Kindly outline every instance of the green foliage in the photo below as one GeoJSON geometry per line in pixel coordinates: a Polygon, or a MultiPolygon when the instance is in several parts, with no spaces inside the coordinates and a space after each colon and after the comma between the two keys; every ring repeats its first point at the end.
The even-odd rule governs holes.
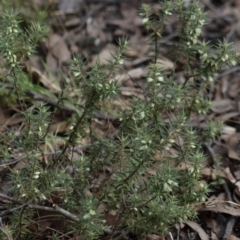
{"type": "MultiPolygon", "coordinates": [[[[155,56],[150,66],[146,82],[145,101],[133,97],[128,110],[119,111],[120,131],[115,138],[99,138],[90,124],[94,113],[104,100],[117,97],[119,86],[115,78],[123,61],[123,54],[127,45],[127,39],[119,40],[119,49],[114,56],[114,60],[104,65],[96,63],[88,73],[84,69],[85,61],[74,58],[70,65],[72,83],[65,85],[63,91],[59,92],[58,101],[59,107],[68,101],[75,110],[64,147],[57,150],[57,155],[50,158],[45,163],[42,157],[42,145],[47,143],[48,137],[55,138],[48,131],[52,113],[45,104],[36,104],[30,108],[26,104],[26,78],[21,67],[21,61],[32,54],[38,41],[45,36],[45,28],[36,23],[32,24],[28,31],[24,31],[19,28],[18,15],[12,11],[1,15],[0,52],[4,59],[2,66],[8,71],[1,81],[5,84],[11,84],[14,90],[12,94],[20,105],[24,116],[23,129],[18,135],[12,129],[1,134],[0,156],[7,162],[10,150],[14,148],[20,152],[26,166],[17,170],[9,168],[10,178],[14,183],[9,194],[19,201],[12,204],[23,203],[22,207],[13,212],[5,227],[15,239],[31,239],[31,232],[37,232],[29,222],[37,216],[33,210],[36,205],[52,204],[53,197],[57,198],[62,208],[73,215],[69,218],[65,218],[68,232],[77,233],[87,239],[97,239],[105,231],[114,233],[125,228],[138,235],[150,233],[165,234],[175,223],[196,217],[193,204],[206,200],[208,187],[201,183],[200,170],[205,158],[201,150],[202,144],[218,136],[222,124],[209,121],[207,129],[201,130],[189,127],[188,122],[192,113],[206,114],[209,110],[210,102],[205,93],[213,81],[215,75],[225,65],[235,65],[239,57],[233,50],[230,44],[223,42],[212,48],[209,43],[198,40],[204,21],[204,14],[197,2],[187,4],[180,0],[163,2],[157,18],[147,4],[143,6],[140,13],[147,28],[154,48],[155,56]],[[172,53],[176,62],[184,58],[183,65],[187,75],[185,83],[177,83],[173,69],[170,74],[159,68],[157,63],[159,42],[169,15],[177,15],[183,26],[178,30],[180,38],[172,53]],[[72,161],[73,148],[87,137],[95,139],[87,153],[72,161]],[[110,224],[100,217],[115,212],[115,219],[110,224]],[[200,56],[201,64],[198,68],[194,67],[192,61],[200,56]],[[100,173],[105,177],[102,181],[97,181],[100,173]],[[70,164],[73,171],[69,174],[66,170],[70,164]],[[104,206],[104,212],[99,211],[100,204],[104,206]],[[69,94],[76,88],[77,94],[69,94]],[[179,170],[183,165],[188,167],[184,170],[179,170]],[[111,172],[107,171],[105,167],[111,167],[111,172]],[[173,148],[178,149],[174,153],[170,152],[173,148]]],[[[51,239],[58,238],[55,232],[51,239]]]]}

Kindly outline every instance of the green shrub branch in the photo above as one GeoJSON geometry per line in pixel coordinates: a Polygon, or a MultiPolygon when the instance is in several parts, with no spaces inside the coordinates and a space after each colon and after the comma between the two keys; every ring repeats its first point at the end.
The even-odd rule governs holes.
{"type": "MultiPolygon", "coordinates": [[[[146,86],[142,87],[145,99],[131,97],[131,102],[127,109],[119,110],[117,117],[120,123],[119,132],[113,137],[100,138],[91,125],[94,113],[106,99],[114,106],[112,99],[118,97],[119,85],[116,76],[124,61],[124,52],[128,43],[127,39],[119,40],[119,50],[113,55],[113,60],[103,66],[97,63],[88,71],[83,70],[86,63],[81,59],[74,58],[69,65],[69,76],[71,80],[57,95],[58,99],[55,108],[70,105],[74,113],[70,120],[70,125],[62,148],[55,147],[56,155],[48,156],[46,161],[42,158],[46,153],[43,149],[51,139],[57,139],[49,130],[54,111],[45,103],[30,104],[28,90],[34,88],[28,76],[22,71],[21,63],[33,54],[37,43],[43,39],[46,34],[46,28],[35,22],[27,30],[19,27],[18,14],[12,12],[0,13],[0,45],[1,63],[4,73],[1,78],[2,83],[13,88],[12,96],[19,105],[19,109],[24,117],[21,130],[17,135],[11,128],[1,133],[0,154],[3,164],[8,167],[9,177],[13,183],[7,195],[0,194],[0,198],[8,199],[11,214],[3,217],[3,229],[0,233],[2,238],[15,239],[31,239],[36,228],[31,222],[37,215],[37,211],[43,210],[53,212],[56,218],[64,222],[66,232],[77,234],[85,239],[99,239],[104,232],[113,237],[123,229],[140,236],[148,233],[165,234],[176,223],[196,217],[195,204],[206,200],[209,189],[202,181],[200,170],[206,158],[201,150],[203,144],[219,136],[221,129],[221,123],[210,121],[205,129],[192,129],[188,123],[193,113],[207,114],[211,103],[206,94],[219,71],[226,65],[233,66],[239,61],[239,54],[234,51],[231,44],[224,41],[215,46],[199,39],[206,16],[198,2],[188,3],[182,0],[161,2],[161,8],[154,11],[147,5],[143,5],[140,11],[145,26],[148,31],[154,54],[146,79],[146,86]],[[160,68],[158,64],[160,41],[170,15],[177,15],[180,25],[178,30],[179,39],[173,47],[170,56],[176,64],[182,62],[186,79],[183,83],[176,79],[175,69],[165,70],[160,68]],[[92,139],[87,151],[73,160],[73,150],[86,139],[92,139]],[[17,151],[26,166],[16,170],[9,162],[13,150],[17,151]],[[105,220],[107,214],[114,216],[111,222],[105,220]],[[199,67],[193,64],[196,60],[200,61],[199,67]],[[183,165],[188,166],[183,170],[179,170],[183,165]],[[104,210],[99,211],[99,206],[103,206],[104,210]],[[70,165],[72,171],[68,171],[70,165]],[[57,203],[52,199],[57,199],[57,203]]],[[[0,89],[0,96],[7,93],[0,89]]]]}

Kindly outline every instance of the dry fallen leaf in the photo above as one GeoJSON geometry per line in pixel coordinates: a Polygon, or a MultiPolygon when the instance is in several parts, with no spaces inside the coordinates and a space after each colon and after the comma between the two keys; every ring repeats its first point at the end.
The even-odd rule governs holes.
{"type": "Polygon", "coordinates": [[[60,122],[54,123],[50,125],[49,132],[60,133],[66,132],[67,126],[68,125],[67,121],[62,121],[60,122]]]}
{"type": "Polygon", "coordinates": [[[231,234],[229,240],[240,240],[240,238],[237,237],[231,234]]]}
{"type": "Polygon", "coordinates": [[[224,204],[216,204],[214,205],[210,205],[206,207],[201,207],[203,208],[198,209],[198,211],[210,211],[215,212],[228,214],[230,215],[239,217],[240,215],[240,209],[239,209],[232,207],[228,206],[230,205],[224,204]]]}
{"type": "Polygon", "coordinates": [[[71,58],[71,54],[66,44],[60,35],[53,33],[51,34],[50,34],[46,42],[46,46],[51,54],[60,62],[64,62],[69,60],[71,58]]]}
{"type": "Polygon", "coordinates": [[[175,66],[175,65],[171,60],[164,57],[162,57],[158,59],[157,62],[157,66],[162,70],[174,70],[175,66]]]}
{"type": "Polygon", "coordinates": [[[202,240],[209,240],[209,237],[200,225],[195,222],[187,220],[188,221],[184,221],[185,225],[186,224],[196,231],[201,239],[202,240]]]}
{"type": "Polygon", "coordinates": [[[212,102],[212,106],[211,107],[212,111],[214,111],[216,113],[223,113],[227,112],[231,110],[234,110],[234,106],[233,101],[232,101],[229,99],[224,99],[220,100],[217,100],[212,102]]]}
{"type": "Polygon", "coordinates": [[[62,10],[60,11],[71,13],[77,11],[80,6],[80,4],[84,1],[82,0],[61,0],[58,5],[59,10],[62,10]]]}
{"type": "Polygon", "coordinates": [[[163,239],[159,236],[155,234],[148,234],[147,236],[147,240],[160,240],[163,239]]]}
{"type": "Polygon", "coordinates": [[[235,159],[236,160],[240,160],[240,152],[239,148],[240,138],[240,133],[237,133],[233,135],[227,139],[226,143],[228,150],[228,154],[229,158],[235,159]]]}
{"type": "Polygon", "coordinates": [[[112,44],[108,44],[100,53],[99,55],[94,56],[92,61],[91,65],[93,65],[97,62],[99,62],[101,64],[107,64],[108,62],[109,61],[113,59],[114,54],[116,50],[116,47],[112,44]]]}
{"type": "Polygon", "coordinates": [[[34,67],[32,67],[29,69],[28,70],[33,76],[36,80],[37,81],[41,82],[48,90],[59,91],[57,92],[61,91],[61,89],[59,83],[57,81],[53,81],[53,79],[52,79],[41,72],[41,71],[34,67]]]}

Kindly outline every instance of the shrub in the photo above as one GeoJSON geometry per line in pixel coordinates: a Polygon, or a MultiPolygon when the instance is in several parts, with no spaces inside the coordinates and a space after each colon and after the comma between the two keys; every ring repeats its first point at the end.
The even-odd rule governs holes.
{"type": "MultiPolygon", "coordinates": [[[[123,54],[128,43],[126,39],[119,40],[119,48],[112,61],[104,65],[97,63],[88,71],[84,71],[85,61],[74,57],[69,66],[71,83],[65,85],[57,95],[57,103],[54,109],[43,103],[37,103],[29,107],[28,91],[35,88],[22,69],[21,62],[32,54],[35,46],[45,33],[45,28],[34,22],[28,30],[19,29],[18,15],[12,11],[1,15],[0,51],[3,57],[2,66],[5,72],[2,76],[2,86],[7,89],[11,89],[11,96],[15,98],[24,117],[22,130],[17,135],[12,128],[1,132],[0,154],[10,174],[9,178],[13,183],[7,195],[1,194],[0,198],[7,200],[8,211],[0,214],[4,219],[2,227],[2,237],[21,239],[32,239],[34,232],[40,231],[32,221],[44,216],[43,211],[52,212],[57,220],[62,222],[62,231],[75,234],[85,239],[97,239],[104,233],[114,236],[127,232],[142,235],[149,233],[165,234],[175,223],[196,217],[193,205],[206,200],[209,186],[202,184],[200,170],[205,158],[201,148],[202,144],[218,136],[222,124],[215,122],[208,122],[208,126],[203,130],[191,128],[188,123],[192,113],[205,114],[209,111],[210,101],[206,94],[216,74],[224,65],[235,65],[239,57],[228,43],[221,42],[213,48],[209,43],[199,40],[205,18],[204,13],[197,1],[188,4],[181,0],[163,2],[157,14],[147,5],[143,5],[140,14],[149,33],[154,55],[146,80],[146,86],[143,90],[145,99],[132,98],[127,110],[118,110],[119,132],[112,137],[101,138],[97,134],[91,124],[94,114],[105,100],[113,100],[117,95],[119,87],[116,75],[121,67],[124,59],[123,54]],[[174,47],[171,56],[175,62],[181,61],[187,81],[181,82],[176,79],[175,69],[165,70],[160,68],[158,64],[159,41],[162,37],[162,33],[170,15],[176,15],[180,23],[178,43],[174,47]],[[55,150],[56,154],[49,157],[47,163],[42,157],[45,153],[42,149],[45,144],[56,136],[48,132],[54,112],[67,103],[71,105],[74,112],[64,146],[55,150]],[[25,163],[25,167],[16,170],[9,162],[13,150],[21,154],[21,158],[25,163]],[[83,139],[92,139],[91,144],[87,146],[88,150],[73,160],[73,154],[83,139]],[[195,59],[200,59],[201,64],[196,67],[195,59]],[[71,166],[71,172],[65,170],[71,166]],[[187,167],[181,171],[183,165],[187,167]]],[[[55,232],[51,239],[59,239],[55,232]]]]}

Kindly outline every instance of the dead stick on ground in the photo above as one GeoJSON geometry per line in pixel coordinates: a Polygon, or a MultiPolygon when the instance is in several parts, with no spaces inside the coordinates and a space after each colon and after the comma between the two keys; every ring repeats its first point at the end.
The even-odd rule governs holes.
{"type": "Polygon", "coordinates": [[[21,204],[23,208],[24,207],[38,210],[42,210],[47,211],[60,213],[62,215],[74,221],[78,221],[80,219],[77,216],[61,208],[57,205],[55,205],[52,207],[48,207],[36,205],[25,203],[24,203],[21,201],[8,196],[4,194],[0,193],[0,198],[4,199],[16,204],[21,204]]]}

